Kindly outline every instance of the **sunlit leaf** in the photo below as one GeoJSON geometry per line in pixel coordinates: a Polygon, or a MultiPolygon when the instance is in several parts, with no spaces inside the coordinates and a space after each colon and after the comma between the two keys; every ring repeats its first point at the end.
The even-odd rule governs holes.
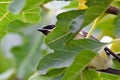
{"type": "Polygon", "coordinates": [[[7,10],[7,5],[12,1],[10,0],[3,0],[5,1],[0,1],[0,12],[1,10],[0,17],[0,40],[6,35],[7,31],[8,30],[6,30],[8,25],[11,20],[11,17],[9,16],[10,14],[7,10]]]}
{"type": "Polygon", "coordinates": [[[114,27],[115,29],[114,23],[114,19],[115,21],[116,16],[112,15],[106,15],[100,22],[97,26],[97,29],[98,27],[101,32],[100,34],[101,36],[100,37],[106,36],[106,35],[111,37],[114,38],[115,37],[114,32],[114,27]],[[109,23],[109,24],[108,25],[108,23],[109,23]]]}
{"type": "Polygon", "coordinates": [[[113,5],[120,7],[120,1],[118,0],[114,0],[112,4],[113,5]]]}
{"type": "Polygon", "coordinates": [[[120,22],[119,24],[120,20],[120,15],[119,13],[115,21],[115,31],[114,32],[117,38],[118,37],[119,39],[120,35],[120,24],[119,26],[120,22]]]}
{"type": "Polygon", "coordinates": [[[77,8],[78,6],[78,1],[76,0],[71,0],[70,4],[64,8],[77,8]]]}
{"type": "Polygon", "coordinates": [[[21,1],[15,0],[14,0],[9,6],[8,8],[10,12],[11,12],[18,15],[18,16],[22,16],[18,18],[25,22],[30,23],[35,23],[39,21],[40,19],[40,7],[39,9],[38,4],[42,2],[41,0],[36,0],[28,2],[30,1],[28,0],[21,0],[23,1],[19,0],[21,1]]]}
{"type": "Polygon", "coordinates": [[[40,19],[40,8],[38,7],[34,7],[29,9],[28,9],[22,12],[23,18],[25,23],[26,22],[33,23],[37,23],[40,19]],[[31,15],[32,15],[32,16],[31,17],[31,15]]]}
{"type": "Polygon", "coordinates": [[[116,54],[120,52],[120,45],[119,47],[120,43],[120,40],[117,40],[113,41],[113,42],[111,46],[111,50],[116,53],[116,54]]]}
{"type": "Polygon", "coordinates": [[[9,5],[8,10],[9,8],[9,11],[13,12],[15,14],[22,12],[20,11],[24,8],[26,1],[27,0],[13,0],[13,2],[9,5]]]}
{"type": "Polygon", "coordinates": [[[31,0],[26,0],[26,4],[23,10],[24,11],[25,10],[29,10],[27,9],[33,8],[40,5],[40,3],[44,1],[45,0],[35,0],[29,1],[31,0]]]}

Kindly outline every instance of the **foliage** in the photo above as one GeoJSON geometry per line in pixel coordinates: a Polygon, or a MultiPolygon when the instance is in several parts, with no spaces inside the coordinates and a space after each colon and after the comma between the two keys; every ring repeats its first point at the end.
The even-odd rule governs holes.
{"type": "MultiPolygon", "coordinates": [[[[0,0],[0,12],[1,10],[0,19],[0,42],[1,40],[0,49],[0,80],[37,80],[119,80],[120,78],[118,75],[108,74],[97,71],[93,69],[89,69],[88,66],[91,60],[96,56],[101,53],[106,46],[111,45],[111,50],[117,53],[120,52],[119,45],[120,41],[119,36],[120,38],[120,30],[119,25],[120,17],[120,13],[114,14],[106,11],[111,5],[115,7],[119,8],[120,0],[86,0],[87,2],[83,4],[89,8],[82,10],[78,9],[79,4],[78,0],[55,0],[57,1],[49,0],[0,0]],[[55,24],[56,28],[46,36],[38,32],[37,29],[45,26],[49,24],[55,24]],[[93,34],[97,39],[90,38],[85,36],[81,38],[77,39],[75,38],[80,31],[85,31],[89,34],[93,34]],[[106,43],[99,42],[104,36],[108,36],[112,38],[112,42],[106,43]],[[55,10],[49,7],[57,4],[63,5],[66,1],[69,4],[65,6],[57,9],[57,5],[55,10]],[[10,74],[7,76],[2,76],[2,75],[10,74]],[[91,30],[95,32],[89,32],[91,30]],[[11,37],[10,35],[15,35],[11,37]],[[96,29],[91,28],[93,27],[96,29]],[[14,36],[17,35],[18,37],[14,36]]],[[[113,58],[113,64],[111,67],[115,68],[120,69],[120,64],[113,58]]]]}

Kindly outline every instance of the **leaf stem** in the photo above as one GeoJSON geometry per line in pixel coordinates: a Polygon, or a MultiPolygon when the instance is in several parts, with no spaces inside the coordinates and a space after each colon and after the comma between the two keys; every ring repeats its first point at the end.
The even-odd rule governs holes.
{"type": "Polygon", "coordinates": [[[86,37],[86,38],[90,38],[90,37],[95,29],[97,24],[98,24],[101,19],[106,15],[104,13],[102,14],[97,18],[95,20],[91,28],[86,37]]]}
{"type": "Polygon", "coordinates": [[[91,35],[95,29],[98,21],[98,17],[97,20],[96,18],[91,28],[86,37],[86,38],[90,38],[91,35]]]}

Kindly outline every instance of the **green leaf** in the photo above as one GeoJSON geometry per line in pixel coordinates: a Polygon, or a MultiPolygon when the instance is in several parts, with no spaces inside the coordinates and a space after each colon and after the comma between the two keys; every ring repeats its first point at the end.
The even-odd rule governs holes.
{"type": "Polygon", "coordinates": [[[23,14],[22,13],[23,17],[24,22],[35,23],[37,23],[40,19],[40,9],[37,5],[37,7],[30,8],[22,12],[23,14]],[[32,15],[32,16],[31,17],[31,15],[32,15]]]}
{"type": "Polygon", "coordinates": [[[31,37],[33,39],[27,38],[33,41],[31,42],[30,43],[26,45],[22,45],[20,48],[19,46],[17,50],[17,48],[14,48],[14,51],[13,51],[17,60],[18,64],[18,69],[17,76],[21,79],[27,79],[36,69],[37,64],[38,66],[39,61],[42,57],[42,49],[38,49],[42,46],[43,41],[42,43],[42,36],[40,35],[36,35],[38,36],[33,37],[35,38],[31,37]]]}
{"type": "Polygon", "coordinates": [[[49,80],[63,80],[63,75],[60,75],[56,77],[49,80]]]}
{"type": "Polygon", "coordinates": [[[59,15],[57,17],[58,20],[56,24],[56,28],[47,36],[46,41],[48,44],[53,42],[57,40],[59,40],[64,37],[65,41],[64,39],[64,44],[66,44],[66,41],[68,43],[78,34],[80,30],[88,25],[97,18],[100,14],[104,13],[104,12],[111,3],[114,0],[98,0],[100,1],[96,0],[98,1],[93,1],[93,6],[90,6],[86,11],[86,12],[84,11],[75,10],[66,12],[59,15]],[[85,14],[83,13],[85,12],[85,14]],[[104,4],[105,3],[107,4],[104,4]],[[84,17],[83,15],[84,14],[84,17]]]}
{"type": "Polygon", "coordinates": [[[120,1],[118,0],[114,0],[112,4],[112,5],[120,7],[120,1]]]}
{"type": "Polygon", "coordinates": [[[16,0],[12,0],[14,1],[10,4],[8,8],[10,12],[11,12],[15,14],[17,14],[23,11],[24,11],[35,8],[35,7],[39,7],[37,6],[44,0],[31,0],[33,1],[25,0],[18,0],[20,1],[16,0]]]}
{"type": "Polygon", "coordinates": [[[93,19],[96,19],[100,14],[104,13],[104,12],[107,8],[113,1],[114,0],[98,0],[94,1],[94,0],[93,1],[92,7],[91,5],[87,10],[84,15],[84,20],[82,26],[81,24],[81,29],[89,24],[93,21],[95,20],[93,19]]]}
{"type": "MultiPolygon", "coordinates": [[[[51,44],[57,44],[55,43],[59,44],[59,47],[64,44],[66,44],[67,41],[72,34],[69,28],[71,27],[72,22],[74,22],[74,21],[77,17],[82,15],[84,12],[85,11],[81,11],[73,10],[74,11],[65,12],[57,16],[58,22],[57,20],[56,27],[49,35],[48,33],[48,35],[45,40],[45,41],[48,45],[51,44]]],[[[57,46],[56,47],[57,49],[57,46]]]]}
{"type": "MultiPolygon", "coordinates": [[[[11,14],[7,9],[8,8],[8,4],[12,1],[10,0],[3,0],[5,1],[0,1],[0,5],[1,3],[0,8],[1,13],[0,16],[0,39],[2,39],[7,33],[7,28],[10,22],[11,22],[16,19],[22,20],[22,21],[31,23],[35,23],[39,21],[40,19],[40,14],[39,16],[40,11],[41,10],[37,7],[32,8],[27,10],[20,14],[16,15],[11,14]],[[36,16],[31,16],[31,15],[35,15],[36,16]]],[[[17,8],[19,7],[15,7],[18,5],[16,4],[15,4],[16,6],[13,5],[12,6],[11,4],[12,8],[17,8]]],[[[16,0],[18,3],[20,2],[16,0]]],[[[12,2],[14,3],[14,1],[12,2]]],[[[17,10],[19,9],[15,9],[17,10]]]]}
{"type": "Polygon", "coordinates": [[[119,24],[120,20],[120,13],[119,13],[115,21],[115,28],[114,32],[116,37],[120,37],[120,28],[119,26],[120,22],[119,24]]]}
{"type": "Polygon", "coordinates": [[[55,50],[54,53],[49,54],[43,58],[41,60],[37,68],[37,70],[40,70],[40,74],[46,74],[48,70],[54,69],[57,68],[69,67],[73,61],[75,56],[76,56],[76,54],[82,50],[87,49],[89,49],[95,51],[99,50],[103,45],[106,45],[104,44],[93,40],[85,39],[79,39],[81,40],[77,40],[71,41],[71,42],[70,44],[65,46],[63,45],[64,46],[59,46],[59,42],[51,44],[50,43],[51,48],[53,48],[55,50]]]}
{"type": "Polygon", "coordinates": [[[41,59],[43,51],[41,50],[43,50],[41,46],[44,46],[42,45],[43,43],[43,36],[39,34],[38,33],[36,29],[33,30],[33,26],[26,28],[28,29],[21,27],[17,28],[17,26],[24,26],[24,24],[20,24],[16,26],[17,30],[16,28],[17,31],[15,31],[15,30],[14,28],[13,31],[14,33],[14,30],[15,32],[20,33],[21,36],[23,41],[22,41],[23,43],[19,46],[15,46],[17,47],[12,48],[12,50],[11,50],[15,58],[16,62],[17,73],[17,77],[21,79],[27,79],[36,69],[37,64],[38,64],[40,59],[41,59]]]}
{"type": "Polygon", "coordinates": [[[10,3],[8,8],[9,10],[10,11],[15,14],[17,14],[21,12],[24,7],[26,3],[26,0],[13,0],[13,2],[11,4],[10,3]]]}
{"type": "Polygon", "coordinates": [[[25,28],[26,28],[31,25],[31,24],[23,22],[24,21],[19,20],[15,20],[11,22],[10,23],[8,26],[8,31],[11,32],[20,32],[21,31],[25,28]]]}
{"type": "Polygon", "coordinates": [[[55,51],[54,53],[49,54],[40,60],[40,62],[37,68],[37,70],[40,70],[39,72],[41,73],[39,74],[46,74],[48,70],[50,71],[57,68],[61,68],[70,66],[71,63],[74,56],[73,53],[69,52],[69,53],[66,51],[67,52],[63,51],[57,51],[59,52],[55,51]]]}
{"type": "Polygon", "coordinates": [[[19,19],[27,23],[37,23],[40,19],[40,9],[38,5],[37,4],[41,3],[42,1],[41,0],[37,0],[31,1],[29,3],[29,0],[25,1],[25,0],[20,1],[22,0],[19,1],[17,0],[14,0],[9,6],[8,8],[11,13],[18,14],[13,16],[17,16],[18,20],[19,19]],[[21,17],[18,18],[19,15],[21,17]],[[39,3],[37,3],[38,1],[39,3]]]}
{"type": "Polygon", "coordinates": [[[97,72],[94,70],[83,69],[85,70],[81,71],[83,72],[78,75],[80,76],[77,76],[75,80],[101,80],[99,77],[98,72],[97,72]]]}
{"type": "Polygon", "coordinates": [[[38,71],[37,71],[27,80],[62,80],[63,76],[63,74],[64,70],[62,69],[56,69],[58,70],[53,70],[49,72],[45,75],[40,75],[38,71]]]}
{"type": "Polygon", "coordinates": [[[42,14],[42,20],[39,24],[35,25],[33,25],[19,21],[20,20],[15,20],[15,22],[13,21],[10,26],[11,29],[10,30],[14,27],[16,29],[13,29],[13,32],[16,32],[20,34],[22,38],[23,42],[22,40],[23,43],[19,46],[14,47],[12,50],[14,56],[15,56],[17,68],[17,77],[24,80],[27,80],[32,74],[33,73],[36,71],[36,68],[41,58],[48,53],[48,49],[44,43],[43,40],[44,39],[43,34],[42,34],[39,32],[37,30],[38,27],[43,26],[48,23],[50,22],[51,18],[54,18],[50,16],[52,15],[49,15],[49,12],[45,11],[47,12],[42,12],[43,16],[42,14]],[[15,23],[16,22],[18,23],[15,23]]]}
{"type": "MultiPolygon", "coordinates": [[[[70,67],[68,69],[65,75],[63,80],[75,80],[81,73],[82,75],[82,72],[87,66],[91,60],[95,57],[96,53],[93,52],[89,50],[85,50],[81,51],[78,55],[77,54],[75,60],[74,61],[70,67]],[[88,55],[89,53],[89,57],[88,55]]],[[[82,79],[81,78],[81,80],[82,80],[82,79]]],[[[83,78],[83,80],[84,80],[84,79],[83,78]]]]}
{"type": "Polygon", "coordinates": [[[67,68],[62,68],[60,69],[54,69],[50,71],[48,71],[48,72],[45,76],[51,77],[56,76],[63,74],[66,69],[67,68]]]}
{"type": "Polygon", "coordinates": [[[42,76],[37,72],[36,72],[27,80],[48,80],[47,77],[43,76],[42,76]]]}
{"type": "Polygon", "coordinates": [[[103,73],[99,76],[102,78],[106,80],[108,79],[109,80],[119,80],[120,79],[119,75],[115,75],[103,73]]]}
{"type": "Polygon", "coordinates": [[[0,51],[0,73],[2,73],[7,70],[13,67],[13,60],[8,58],[0,51]]]}
{"type": "MultiPolygon", "coordinates": [[[[106,15],[100,22],[97,26],[97,29],[98,27],[101,32],[100,33],[101,36],[100,37],[106,36],[106,35],[114,38],[115,37],[114,30],[115,26],[114,25],[114,21],[116,17],[115,15],[106,15]],[[108,23],[109,23],[109,24],[108,25],[108,23]]],[[[98,37],[99,37],[99,36],[98,35],[98,37]]]]}
{"type": "Polygon", "coordinates": [[[92,6],[89,6],[89,8],[85,12],[83,21],[81,25],[78,25],[78,26],[74,26],[74,24],[72,26],[73,27],[73,30],[75,28],[76,29],[77,28],[77,31],[73,35],[70,36],[70,38],[69,38],[67,43],[69,43],[79,33],[79,31],[81,31],[82,29],[94,21],[96,18],[99,17],[101,14],[103,14],[109,5],[113,2],[113,0],[96,0],[95,2],[94,0],[93,1],[91,0],[91,3],[89,3],[89,5],[91,4],[92,6]],[[80,27],[79,26],[80,26],[80,27]],[[79,28],[78,28],[79,27],[79,28]]]}
{"type": "Polygon", "coordinates": [[[53,0],[43,0],[43,2],[44,4],[52,1],[53,0]]]}
{"type": "Polygon", "coordinates": [[[71,0],[70,5],[66,6],[65,9],[68,8],[68,9],[71,8],[77,8],[78,6],[78,1],[76,0],[71,0]]]}
{"type": "Polygon", "coordinates": [[[111,46],[111,50],[116,53],[119,53],[120,51],[120,45],[119,47],[120,43],[120,40],[118,39],[119,40],[114,40],[111,46]]]}
{"type": "Polygon", "coordinates": [[[37,6],[37,7],[45,0],[35,0],[29,1],[31,0],[26,0],[26,4],[23,10],[23,11],[26,10],[33,8],[37,6]]]}
{"type": "Polygon", "coordinates": [[[119,66],[120,63],[115,59],[113,59],[113,67],[119,69],[120,69],[120,64],[119,66]]]}
{"type": "MultiPolygon", "coordinates": [[[[25,44],[23,45],[12,48],[12,50],[10,51],[12,51],[15,58],[17,64],[16,65],[17,69],[18,68],[20,67],[22,62],[23,62],[27,55],[28,56],[30,54],[26,52],[28,52],[30,47],[29,48],[30,44],[31,43],[26,43],[25,41],[25,44]],[[25,47],[26,47],[26,48],[25,49],[25,47]]],[[[29,40],[25,40],[27,41],[29,40]]]]}
{"type": "Polygon", "coordinates": [[[3,0],[5,1],[0,1],[0,12],[1,10],[0,19],[0,41],[7,33],[7,29],[6,31],[9,21],[10,23],[11,17],[8,15],[10,14],[7,10],[7,4],[8,4],[12,1],[10,0],[3,0]]]}

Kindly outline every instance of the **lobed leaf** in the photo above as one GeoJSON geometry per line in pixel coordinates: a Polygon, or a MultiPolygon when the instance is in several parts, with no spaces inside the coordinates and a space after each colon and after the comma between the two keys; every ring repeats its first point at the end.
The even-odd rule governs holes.
{"type": "Polygon", "coordinates": [[[43,1],[39,0],[35,0],[31,1],[27,0],[18,0],[20,1],[16,0],[13,0],[13,2],[9,4],[8,8],[11,13],[17,14],[17,17],[17,18],[23,21],[27,23],[37,23],[40,19],[40,9],[38,5],[39,4],[43,1]],[[18,18],[18,17],[19,15],[20,17],[18,18]]]}
{"type": "Polygon", "coordinates": [[[37,7],[30,8],[22,12],[22,14],[24,22],[34,23],[38,23],[36,22],[40,21],[40,9],[37,5],[37,7]],[[31,15],[32,15],[32,16],[31,17],[31,15]]]}
{"type": "MultiPolygon", "coordinates": [[[[20,12],[20,10],[22,10],[23,7],[24,6],[24,1],[21,1],[21,0],[18,1],[18,0],[15,0],[11,3],[11,0],[5,0],[4,1],[2,0],[2,1],[0,1],[0,4],[2,4],[0,5],[0,11],[1,11],[1,14],[0,14],[0,30],[1,32],[0,32],[0,39],[2,39],[7,34],[7,28],[10,23],[11,22],[14,20],[18,19],[28,23],[35,23],[38,22],[40,20],[40,15],[39,14],[40,13],[40,9],[38,7],[34,7],[34,8],[29,9],[25,11],[23,13],[17,15],[14,15],[12,14],[8,11],[8,5],[9,5],[9,10],[12,12],[12,11],[16,13],[20,12]],[[31,15],[35,15],[35,16],[31,16],[31,15]],[[9,5],[10,2],[11,4],[9,5]]],[[[37,1],[38,2],[38,1],[37,1]]]]}
{"type": "Polygon", "coordinates": [[[26,4],[23,10],[23,11],[33,8],[37,6],[37,7],[45,0],[35,0],[29,1],[31,0],[26,0],[26,4]]]}
{"type": "Polygon", "coordinates": [[[57,20],[56,27],[48,36],[47,35],[46,42],[47,44],[51,44],[56,41],[59,40],[61,41],[63,39],[60,39],[64,37],[64,39],[61,43],[61,45],[64,44],[69,43],[79,32],[79,31],[94,21],[100,14],[104,13],[104,12],[107,8],[112,2],[114,0],[95,0],[97,1],[93,1],[93,3],[90,3],[94,6],[91,6],[85,11],[74,10],[63,13],[57,16],[58,22],[57,20]]]}
{"type": "Polygon", "coordinates": [[[13,14],[17,14],[23,11],[23,12],[30,9],[37,7],[38,7],[38,5],[44,0],[31,0],[33,1],[25,0],[13,0],[13,1],[9,6],[8,8],[10,12],[15,13],[13,14]]]}
{"type": "MultiPolygon", "coordinates": [[[[75,80],[80,74],[83,75],[82,72],[87,66],[91,60],[95,57],[96,53],[93,52],[89,50],[84,50],[82,51],[76,55],[74,62],[72,64],[68,69],[65,75],[63,80],[75,80]],[[88,55],[89,53],[89,57],[88,55]]],[[[86,80],[84,79],[79,79],[82,80],[86,80]]],[[[90,79],[89,78],[89,80],[90,80],[90,79]]]]}
{"type": "Polygon", "coordinates": [[[9,4],[8,10],[15,14],[17,14],[21,12],[24,7],[26,3],[26,0],[13,0],[11,4],[9,4]]]}
{"type": "Polygon", "coordinates": [[[89,7],[85,12],[83,21],[79,28],[77,27],[79,26],[76,26],[72,25],[73,28],[77,28],[78,30],[72,35],[71,36],[68,41],[68,44],[79,32],[80,31],[85,27],[91,23],[98,17],[102,14],[104,13],[107,8],[108,6],[109,8],[109,5],[114,1],[112,0],[95,0],[97,1],[93,0],[94,1],[91,0],[92,3],[88,3],[92,5],[93,6],[89,6],[89,7]]]}
{"type": "Polygon", "coordinates": [[[86,39],[79,39],[81,40],[77,40],[71,41],[72,42],[68,45],[64,46],[59,46],[58,48],[58,45],[55,49],[55,47],[57,45],[59,44],[53,44],[50,45],[54,47],[53,49],[55,50],[54,53],[49,54],[40,60],[40,62],[37,68],[38,71],[39,69],[40,74],[45,74],[49,71],[48,70],[56,69],[54,68],[60,68],[69,67],[72,63],[74,59],[74,58],[78,52],[83,51],[81,50],[87,49],[95,51],[97,51],[102,48],[105,44],[92,40],[86,39]]]}
{"type": "MultiPolygon", "coordinates": [[[[83,16],[81,15],[85,12],[84,11],[72,10],[73,11],[65,12],[57,16],[58,22],[57,20],[56,27],[50,34],[49,33],[45,40],[46,43],[50,46],[50,45],[56,43],[54,44],[58,44],[59,42],[59,46],[60,46],[64,44],[66,44],[67,41],[72,34],[69,28],[70,28],[72,22],[74,22],[74,19],[78,17],[79,16],[83,16]]],[[[51,46],[50,48],[52,48],[51,46]]]]}
{"type": "Polygon", "coordinates": [[[27,80],[32,74],[33,73],[36,71],[36,68],[41,58],[48,53],[48,49],[44,43],[43,40],[44,39],[43,34],[42,34],[36,30],[38,29],[36,28],[43,26],[48,23],[50,23],[51,19],[51,15],[52,16],[51,14],[50,16],[48,11],[45,12],[44,10],[42,13],[42,19],[40,23],[36,25],[31,24],[23,22],[19,20],[15,20],[9,25],[10,29],[9,29],[10,31],[19,33],[22,37],[23,43],[19,46],[14,47],[12,50],[13,55],[15,56],[17,68],[17,73],[16,73],[17,75],[16,76],[20,79],[27,80]]]}
{"type": "Polygon", "coordinates": [[[0,17],[0,40],[7,34],[7,30],[6,30],[9,23],[11,19],[11,17],[7,15],[11,14],[7,11],[7,4],[8,4],[12,1],[10,0],[3,0],[5,1],[0,1],[0,12],[1,10],[0,17]]]}

